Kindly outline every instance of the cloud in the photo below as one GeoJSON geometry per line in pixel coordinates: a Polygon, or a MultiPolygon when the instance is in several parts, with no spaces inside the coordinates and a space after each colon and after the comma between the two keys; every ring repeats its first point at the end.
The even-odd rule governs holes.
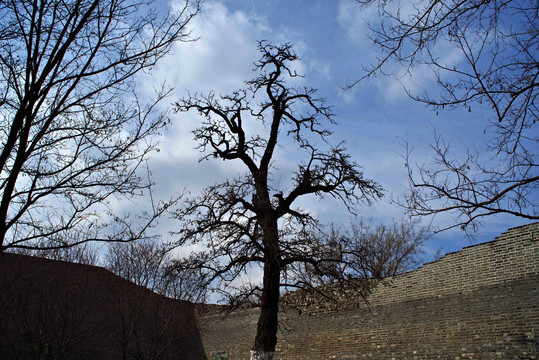
{"type": "MultiPolygon", "coordinates": [[[[330,90],[339,90],[334,80],[342,75],[351,82],[359,72],[360,63],[366,59],[375,59],[377,50],[366,37],[367,31],[365,16],[373,19],[377,16],[376,7],[362,11],[352,0],[338,2],[336,29],[305,28],[303,33],[297,27],[275,24],[268,25],[266,18],[253,12],[232,11],[221,2],[209,1],[204,3],[204,10],[192,23],[193,35],[200,39],[190,43],[179,43],[174,46],[173,53],[158,64],[149,76],[139,82],[142,91],[164,81],[176,91],[165,104],[170,109],[172,102],[190,93],[208,93],[225,94],[244,86],[244,81],[254,77],[253,64],[259,57],[256,45],[258,39],[267,39],[276,43],[290,41],[302,60],[294,65],[298,73],[306,76],[290,83],[297,86],[314,86],[321,89],[320,96],[330,93],[329,105],[334,105],[338,123],[331,143],[347,140],[351,157],[365,168],[365,177],[377,181],[389,191],[386,198],[372,207],[360,209],[360,216],[372,217],[381,222],[390,222],[392,218],[401,218],[402,209],[390,204],[391,192],[399,191],[406,181],[402,160],[397,153],[401,150],[396,138],[409,136],[412,144],[429,137],[424,120],[435,116],[421,105],[409,101],[399,83],[388,77],[381,77],[355,87],[352,91],[339,94],[330,90]],[[318,41],[321,33],[327,34],[333,31],[345,32],[343,36],[334,38],[339,44],[318,41]]],[[[156,197],[163,198],[187,188],[193,195],[207,186],[246,171],[240,162],[210,160],[198,163],[201,154],[196,148],[191,132],[202,120],[196,113],[171,114],[172,122],[161,138],[160,152],[154,155],[149,163],[158,183],[155,190],[156,197]]],[[[324,222],[345,221],[349,216],[344,205],[327,197],[321,203],[317,197],[303,199],[299,205],[312,212],[324,222]]],[[[296,168],[298,160],[305,154],[291,151],[285,143],[276,155],[275,163],[279,171],[274,173],[276,184],[290,187],[290,176],[296,168]]],[[[420,68],[414,68],[413,80],[424,88],[432,85],[432,75],[420,68]]],[[[445,61],[458,61],[458,56],[446,48],[449,57],[445,61]]],[[[250,129],[255,133],[261,129],[258,123],[250,129]]],[[[436,123],[442,123],[441,116],[436,118],[436,123]]]]}
{"type": "MultiPolygon", "coordinates": [[[[155,67],[150,75],[140,81],[142,89],[149,88],[164,81],[175,89],[173,94],[166,105],[190,94],[206,94],[213,92],[217,95],[226,94],[243,87],[245,81],[254,77],[253,63],[259,59],[259,53],[256,46],[259,39],[284,39],[284,34],[275,33],[267,26],[263,17],[241,11],[231,11],[220,2],[205,2],[203,11],[192,24],[194,30],[193,35],[199,40],[189,43],[176,43],[171,54],[155,67]]],[[[202,155],[195,147],[192,132],[201,122],[201,116],[193,112],[171,114],[172,123],[166,130],[160,140],[160,152],[152,156],[150,163],[162,194],[186,187],[195,192],[209,185],[245,172],[245,168],[240,161],[211,161],[197,162],[202,155]]],[[[305,61],[294,62],[292,69],[302,76],[307,72],[316,72],[327,78],[329,70],[326,65],[311,59],[307,65],[305,61]]],[[[263,131],[262,124],[246,122],[247,131],[253,134],[263,131]]],[[[299,77],[289,81],[291,86],[305,86],[306,78],[299,77]]],[[[307,49],[302,42],[293,46],[300,56],[307,49]]]]}
{"type": "MultiPolygon", "coordinates": [[[[228,93],[242,87],[245,81],[253,76],[253,63],[258,57],[256,42],[268,30],[262,19],[251,18],[241,11],[230,12],[221,2],[205,2],[203,10],[192,22],[193,34],[198,40],[191,42],[175,44],[170,55],[161,60],[149,75],[139,81],[141,89],[150,88],[165,81],[168,86],[175,88],[173,94],[163,105],[167,107],[173,107],[173,102],[190,94],[207,94],[214,91],[217,95],[228,93]]],[[[206,162],[202,164],[197,163],[202,154],[196,149],[191,131],[195,129],[202,119],[196,113],[171,113],[172,124],[166,129],[160,141],[160,152],[152,157],[151,164],[158,181],[168,183],[170,178],[167,174],[184,174],[176,178],[179,186],[186,184],[207,184],[207,170],[216,173],[237,171],[235,164],[228,164],[223,168],[216,172],[216,165],[206,162]]]]}
{"type": "MultiPolygon", "coordinates": [[[[160,104],[161,110],[169,113],[171,123],[158,139],[160,151],[152,154],[148,162],[155,184],[153,191],[154,200],[168,200],[171,196],[187,191],[194,195],[207,186],[231,177],[245,170],[238,162],[206,161],[199,163],[201,152],[195,148],[192,131],[200,124],[202,118],[195,113],[173,113],[174,103],[181,98],[195,93],[206,94],[212,91],[218,94],[226,94],[244,86],[244,81],[253,77],[253,64],[259,56],[256,46],[258,39],[266,38],[268,30],[263,18],[248,16],[242,11],[230,11],[220,2],[208,1],[203,4],[203,11],[189,24],[197,41],[176,43],[169,54],[154,66],[150,73],[142,74],[136,78],[138,93],[142,99],[152,97],[156,88],[160,88],[163,83],[175,89],[171,95],[160,104]]],[[[127,211],[140,212],[149,210],[151,206],[149,196],[125,200],[119,199],[112,201],[111,205],[116,214],[122,214],[127,211]]],[[[177,230],[178,222],[163,217],[160,225],[153,230],[153,234],[159,234],[168,239],[168,231],[177,230]]],[[[145,169],[141,169],[141,176],[145,176],[145,169]]]]}
{"type": "MultiPolygon", "coordinates": [[[[368,24],[377,29],[381,23],[385,23],[387,29],[389,27],[390,21],[388,17],[380,16],[379,7],[374,5],[366,6],[360,6],[353,1],[341,0],[339,4],[338,15],[338,21],[348,38],[361,54],[361,65],[367,67],[378,64],[383,55],[379,47],[368,37],[374,35],[368,24]]],[[[384,96],[387,102],[391,102],[408,98],[405,88],[412,94],[422,94],[437,91],[436,77],[432,67],[419,62],[412,67],[408,68],[399,63],[388,61],[383,68],[385,74],[393,74],[393,76],[381,76],[370,79],[370,83],[380,93],[384,96]]],[[[443,66],[450,68],[457,65],[463,58],[463,54],[456,44],[442,37],[432,44],[431,53],[440,55],[437,60],[443,66]]],[[[387,12],[398,16],[405,21],[417,14],[418,10],[410,1],[390,1],[383,6],[387,12]]],[[[349,102],[355,93],[349,93],[344,95],[344,100],[349,102]]],[[[362,73],[358,78],[366,74],[362,73]]]]}
{"type": "Polygon", "coordinates": [[[368,37],[369,31],[368,23],[374,18],[378,17],[377,11],[375,6],[361,7],[355,2],[346,0],[340,0],[338,7],[338,21],[340,25],[346,33],[347,36],[353,43],[361,48],[370,47],[371,41],[368,37]]]}
{"type": "Polygon", "coordinates": [[[172,55],[163,60],[153,72],[153,76],[165,79],[181,93],[185,88],[192,92],[218,90],[226,92],[242,86],[244,80],[249,77],[253,61],[257,59],[256,42],[268,28],[261,22],[251,19],[242,11],[230,12],[221,2],[206,2],[200,15],[195,18],[192,24],[193,34],[199,40],[188,43],[176,43],[172,51],[172,55]]]}

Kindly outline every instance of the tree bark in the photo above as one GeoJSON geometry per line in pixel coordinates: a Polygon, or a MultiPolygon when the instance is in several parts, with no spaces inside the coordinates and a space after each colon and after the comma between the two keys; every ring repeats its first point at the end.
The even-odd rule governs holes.
{"type": "Polygon", "coordinates": [[[261,308],[254,345],[251,355],[251,360],[272,360],[277,342],[278,318],[278,308],[280,293],[280,274],[281,270],[279,244],[279,240],[277,222],[272,220],[272,224],[268,224],[264,232],[264,245],[266,249],[266,253],[264,265],[263,288],[261,300],[261,308]]]}

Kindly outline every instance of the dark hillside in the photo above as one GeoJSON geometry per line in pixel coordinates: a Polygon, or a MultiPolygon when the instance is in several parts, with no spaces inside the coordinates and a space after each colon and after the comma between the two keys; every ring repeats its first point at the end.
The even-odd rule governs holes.
{"type": "Polygon", "coordinates": [[[0,255],[0,359],[101,359],[156,359],[164,360],[175,359],[205,359],[196,318],[195,305],[188,302],[170,299],[138,286],[115,275],[104,268],[6,253],[0,255]]]}

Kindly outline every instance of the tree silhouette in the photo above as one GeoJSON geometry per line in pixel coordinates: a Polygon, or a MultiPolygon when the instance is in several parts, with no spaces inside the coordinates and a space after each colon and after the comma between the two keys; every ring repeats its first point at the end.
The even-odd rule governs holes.
{"type": "Polygon", "coordinates": [[[186,2],[184,7],[164,17],[155,11],[151,2],[126,0],[74,0],[60,1],[15,0],[0,4],[0,165],[0,252],[8,248],[31,249],[47,249],[67,246],[91,240],[127,240],[141,237],[148,225],[163,211],[164,207],[155,208],[139,225],[131,219],[117,218],[108,226],[103,224],[103,209],[95,206],[105,204],[112,197],[130,197],[138,195],[150,185],[136,171],[156,145],[152,138],[166,123],[167,118],[154,107],[167,93],[167,89],[158,90],[154,99],[140,101],[134,88],[134,76],[142,70],[150,68],[167,53],[174,42],[189,40],[188,23],[198,11],[198,1],[186,2]]]}
{"type": "Polygon", "coordinates": [[[405,160],[408,171],[410,188],[402,204],[414,215],[453,214],[453,219],[446,228],[460,227],[470,234],[476,232],[482,219],[493,214],[508,214],[530,220],[539,219],[537,189],[539,178],[537,167],[537,132],[539,76],[538,53],[539,31],[538,26],[538,3],[534,1],[505,1],[501,2],[484,0],[414,2],[407,12],[400,11],[393,1],[355,0],[364,5],[378,5],[381,21],[371,25],[371,38],[380,47],[382,55],[372,67],[367,67],[363,79],[379,74],[388,74],[386,65],[396,62],[413,76],[412,68],[417,65],[427,65],[433,72],[438,91],[428,90],[419,93],[406,89],[412,99],[424,103],[438,111],[464,108],[469,111],[476,109],[487,112],[491,120],[484,126],[488,137],[485,154],[469,148],[464,155],[457,155],[439,133],[432,144],[434,154],[432,162],[415,166],[411,159],[411,147],[406,144],[405,160]],[[450,61],[447,56],[449,51],[453,54],[450,61]]]}
{"type": "Polygon", "coordinates": [[[317,267],[323,263],[337,259],[322,259],[326,254],[317,239],[307,236],[307,229],[317,225],[316,219],[309,213],[295,206],[298,199],[310,195],[321,197],[328,195],[343,201],[350,210],[360,203],[367,203],[382,195],[382,190],[375,182],[365,179],[358,166],[346,152],[343,143],[331,147],[327,142],[331,132],[328,127],[334,123],[330,110],[321,99],[315,98],[315,89],[288,87],[286,81],[298,76],[291,66],[298,58],[289,44],[276,46],[266,42],[259,42],[261,59],[254,65],[259,77],[246,82],[246,88],[218,98],[215,94],[189,97],[177,102],[178,111],[195,110],[206,119],[193,133],[200,149],[206,153],[203,159],[218,158],[226,161],[239,160],[248,172],[233,179],[206,188],[200,196],[190,199],[174,215],[182,221],[178,246],[196,243],[208,244],[208,250],[194,254],[177,265],[179,269],[198,268],[207,272],[209,281],[219,280],[218,287],[232,289],[227,293],[233,303],[242,303],[254,298],[261,310],[251,358],[271,359],[275,350],[278,326],[277,313],[283,276],[294,263],[305,262],[317,267]],[[291,177],[290,186],[281,186],[271,178],[278,172],[285,175],[287,171],[277,168],[278,146],[283,148],[284,156],[303,155],[305,161],[300,161],[291,177]],[[243,272],[256,265],[263,266],[263,284],[243,282],[238,286],[234,286],[243,272]],[[261,131],[252,131],[255,125],[262,127],[261,131]]]}
{"type": "Polygon", "coordinates": [[[151,290],[156,293],[175,299],[187,300],[193,303],[203,303],[206,299],[206,289],[203,285],[204,280],[197,268],[190,271],[177,272],[172,263],[172,256],[168,245],[156,239],[142,239],[134,242],[117,242],[108,244],[108,250],[103,259],[103,266],[115,274],[136,284],[151,290]]]}

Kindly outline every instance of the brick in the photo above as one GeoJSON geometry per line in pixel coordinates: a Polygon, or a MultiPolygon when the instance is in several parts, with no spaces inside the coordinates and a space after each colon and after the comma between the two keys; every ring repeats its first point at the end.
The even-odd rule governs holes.
{"type": "MultiPolygon", "coordinates": [[[[539,316],[539,223],[511,229],[497,237],[494,241],[465,247],[461,251],[447,254],[438,261],[425,264],[417,270],[388,279],[378,285],[368,299],[368,307],[361,298],[343,299],[341,304],[322,304],[312,297],[306,299],[296,292],[282,296],[287,304],[280,316],[287,329],[281,328],[278,334],[279,347],[274,359],[391,359],[486,359],[535,358],[539,344],[536,333],[539,316]]],[[[208,330],[202,337],[208,359],[213,359],[216,351],[229,351],[231,359],[248,359],[256,329],[257,309],[243,309],[224,319],[213,314],[205,314],[201,318],[208,330]]]]}

